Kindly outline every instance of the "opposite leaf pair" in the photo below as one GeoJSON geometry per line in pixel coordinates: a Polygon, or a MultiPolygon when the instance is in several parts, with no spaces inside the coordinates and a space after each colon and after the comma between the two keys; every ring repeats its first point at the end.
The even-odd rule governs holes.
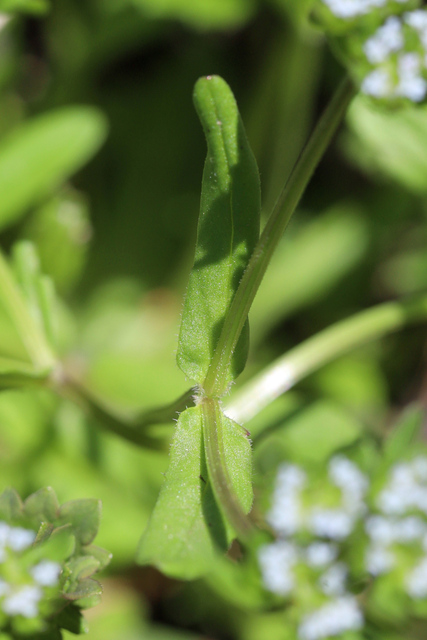
{"type": "Polygon", "coordinates": [[[222,413],[219,399],[244,367],[248,350],[248,325],[247,320],[236,346],[227,333],[227,314],[259,235],[260,187],[257,166],[249,146],[232,92],[220,77],[209,76],[199,80],[195,86],[194,101],[207,138],[208,152],[204,171],[195,261],[190,277],[181,326],[177,359],[182,372],[197,383],[196,406],[181,413],[172,447],[169,470],[149,525],[141,541],[138,562],[155,564],[167,574],[186,578],[194,578],[207,572],[215,559],[216,552],[227,550],[236,532],[242,537],[250,530],[246,516],[252,505],[251,446],[244,430],[222,413]],[[227,351],[221,363],[217,357],[227,351]]]}

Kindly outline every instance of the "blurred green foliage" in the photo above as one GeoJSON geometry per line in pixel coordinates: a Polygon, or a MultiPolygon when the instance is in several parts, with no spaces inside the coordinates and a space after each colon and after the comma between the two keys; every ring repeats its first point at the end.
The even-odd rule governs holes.
{"type": "MultiPolygon", "coordinates": [[[[260,168],[265,218],[317,116],[343,72],[306,18],[309,2],[286,0],[87,0],[23,1],[2,1],[0,20],[0,223],[5,252],[19,239],[34,242],[43,271],[51,278],[62,299],[56,302],[56,343],[67,370],[101,398],[121,410],[138,411],[171,401],[189,386],[175,364],[175,349],[183,296],[193,256],[205,147],[191,100],[192,87],[198,76],[218,72],[232,85],[260,168]]],[[[251,316],[253,345],[242,383],[271,360],[334,321],[390,297],[425,290],[427,110],[385,113],[358,98],[349,111],[347,122],[316,173],[262,285],[251,316]]],[[[81,498],[101,498],[104,507],[98,542],[114,554],[102,604],[89,615],[89,640],[186,639],[201,637],[246,640],[285,638],[283,615],[252,580],[227,568],[191,585],[170,580],[152,569],[133,567],[138,541],[153,508],[168,464],[168,451],[146,451],[105,432],[68,399],[59,399],[44,388],[5,390],[0,396],[0,488],[13,485],[24,497],[42,486],[53,485],[61,502],[81,498]]],[[[247,426],[253,435],[255,450],[255,516],[261,519],[278,461],[286,457],[316,463],[367,434],[380,439],[407,401],[425,403],[425,331],[422,327],[385,340],[335,362],[301,383],[296,394],[280,398],[247,426]]],[[[0,355],[24,362],[27,352],[4,306],[0,303],[0,355]]],[[[415,625],[404,638],[423,638],[426,626],[415,625]]]]}

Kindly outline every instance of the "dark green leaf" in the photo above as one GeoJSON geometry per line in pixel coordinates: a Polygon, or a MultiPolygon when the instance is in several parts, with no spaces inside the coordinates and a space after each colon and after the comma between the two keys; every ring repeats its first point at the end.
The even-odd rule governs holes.
{"type": "Polygon", "coordinates": [[[69,631],[74,634],[82,634],[88,632],[87,624],[78,607],[73,603],[71,603],[56,615],[54,620],[58,627],[69,631]]]}
{"type": "Polygon", "coordinates": [[[101,585],[96,581],[91,578],[87,578],[80,581],[75,584],[73,584],[73,588],[69,591],[68,590],[64,593],[64,597],[68,600],[72,600],[74,601],[82,599],[91,598],[94,596],[100,596],[102,593],[102,589],[101,585]]]}
{"type": "MultiPolygon", "coordinates": [[[[234,97],[225,81],[216,76],[199,79],[195,86],[194,99],[207,141],[208,152],[204,170],[197,241],[194,265],[191,272],[183,312],[178,348],[177,359],[179,366],[188,377],[202,385],[207,373],[221,331],[225,316],[239,284],[242,275],[259,235],[260,190],[258,170],[247,140],[234,97]]],[[[221,376],[223,389],[241,372],[246,362],[248,343],[248,325],[246,324],[231,362],[221,376]]]]}

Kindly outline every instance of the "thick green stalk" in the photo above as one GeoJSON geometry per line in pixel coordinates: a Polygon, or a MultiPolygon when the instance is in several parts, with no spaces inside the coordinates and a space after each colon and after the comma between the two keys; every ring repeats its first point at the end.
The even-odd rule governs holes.
{"type": "Polygon", "coordinates": [[[237,392],[225,410],[226,415],[239,423],[245,423],[257,414],[276,398],[304,378],[329,362],[364,344],[415,323],[427,320],[427,295],[409,301],[385,303],[359,313],[348,319],[339,322],[313,336],[278,359],[237,392]]]}
{"type": "Polygon", "coordinates": [[[242,509],[234,493],[231,479],[228,472],[226,461],[222,430],[222,414],[218,400],[205,397],[202,401],[203,429],[203,436],[209,476],[217,499],[227,518],[239,538],[243,540],[249,536],[253,528],[250,521],[242,509]]]}
{"type": "Polygon", "coordinates": [[[225,319],[215,353],[213,357],[203,386],[205,394],[210,397],[221,397],[225,392],[222,374],[230,361],[255,296],[276,247],[313,173],[344,116],[348,106],[356,91],[347,77],[341,84],[321,118],[297,162],[283,190],[278,199],[249,262],[225,319]]]}

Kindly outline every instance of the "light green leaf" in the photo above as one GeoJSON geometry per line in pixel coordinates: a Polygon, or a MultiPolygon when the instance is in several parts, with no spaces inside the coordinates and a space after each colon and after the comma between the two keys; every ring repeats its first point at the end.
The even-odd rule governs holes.
{"type": "MultiPolygon", "coordinates": [[[[194,100],[207,140],[208,152],[204,170],[197,241],[194,264],[190,277],[183,313],[177,355],[178,365],[189,378],[200,384],[204,381],[219,337],[226,313],[230,305],[259,234],[260,189],[258,170],[247,140],[234,97],[225,81],[216,76],[198,79],[194,92],[194,100]]],[[[232,360],[222,372],[222,385],[224,389],[242,370],[246,362],[248,343],[248,327],[246,323],[232,360]]]]}
{"type": "Polygon", "coordinates": [[[22,241],[14,245],[13,250],[13,258],[16,276],[27,303],[27,307],[40,331],[44,334],[49,346],[54,347],[56,340],[56,327],[57,323],[56,302],[55,293],[53,283],[49,277],[42,274],[40,266],[39,259],[33,244],[27,241],[22,241]]]}
{"type": "MultiPolygon", "coordinates": [[[[186,23],[193,27],[200,29],[225,28],[236,28],[248,20],[253,14],[256,7],[256,0],[202,0],[148,0],[128,0],[128,4],[132,4],[146,15],[159,19],[176,19],[186,23]]],[[[123,0],[109,0],[109,4],[113,7],[123,7],[123,0]]]]}
{"type": "Polygon", "coordinates": [[[47,0],[0,0],[0,12],[10,13],[19,12],[37,14],[42,14],[46,12],[49,8],[49,4],[47,0]]]}
{"type": "MultiPolygon", "coordinates": [[[[215,498],[206,466],[203,438],[203,420],[201,405],[188,409],[180,415],[170,457],[170,465],[156,505],[139,547],[137,561],[141,564],[153,564],[167,575],[184,579],[194,579],[207,573],[217,558],[217,552],[226,552],[235,534],[227,524],[215,498]]],[[[240,427],[224,417],[222,433],[225,458],[232,486],[244,512],[249,511],[252,503],[250,444],[240,427]]]]}
{"type": "Polygon", "coordinates": [[[251,309],[251,343],[258,341],[279,322],[303,308],[313,304],[327,294],[364,256],[368,242],[368,231],[360,212],[345,203],[341,203],[309,223],[294,227],[285,235],[273,257],[251,309]]]}
{"type": "Polygon", "coordinates": [[[86,163],[99,148],[106,136],[106,121],[97,109],[86,107],[67,107],[41,115],[23,124],[2,140],[0,147],[0,191],[2,195],[0,203],[0,228],[10,225],[22,216],[30,206],[37,204],[66,180],[78,169],[86,163]]]}
{"type": "Polygon", "coordinates": [[[381,110],[371,105],[365,99],[358,97],[349,108],[347,120],[355,137],[348,140],[348,153],[370,173],[374,171],[399,182],[412,191],[424,194],[427,190],[427,158],[425,152],[427,141],[427,108],[423,106],[417,108],[407,107],[392,111],[381,110]]]}
{"type": "Polygon", "coordinates": [[[333,453],[356,442],[363,433],[361,424],[348,412],[344,411],[339,405],[328,401],[319,401],[285,421],[279,428],[266,436],[256,449],[256,461],[259,471],[266,472],[275,468],[278,463],[284,459],[290,459],[295,462],[306,464],[324,464],[333,453]]]}
{"type": "Polygon", "coordinates": [[[170,463],[162,489],[147,528],[142,538],[136,560],[141,564],[154,564],[164,573],[171,576],[186,579],[193,579],[206,573],[215,560],[214,532],[222,538],[225,547],[225,537],[220,516],[211,489],[207,474],[203,448],[202,421],[200,407],[194,407],[187,410],[180,415],[170,454],[170,463]]]}
{"type": "Polygon", "coordinates": [[[418,406],[412,406],[405,411],[397,424],[389,434],[385,442],[383,452],[383,464],[387,467],[392,465],[403,457],[414,444],[423,426],[425,417],[425,412],[418,406]]]}

